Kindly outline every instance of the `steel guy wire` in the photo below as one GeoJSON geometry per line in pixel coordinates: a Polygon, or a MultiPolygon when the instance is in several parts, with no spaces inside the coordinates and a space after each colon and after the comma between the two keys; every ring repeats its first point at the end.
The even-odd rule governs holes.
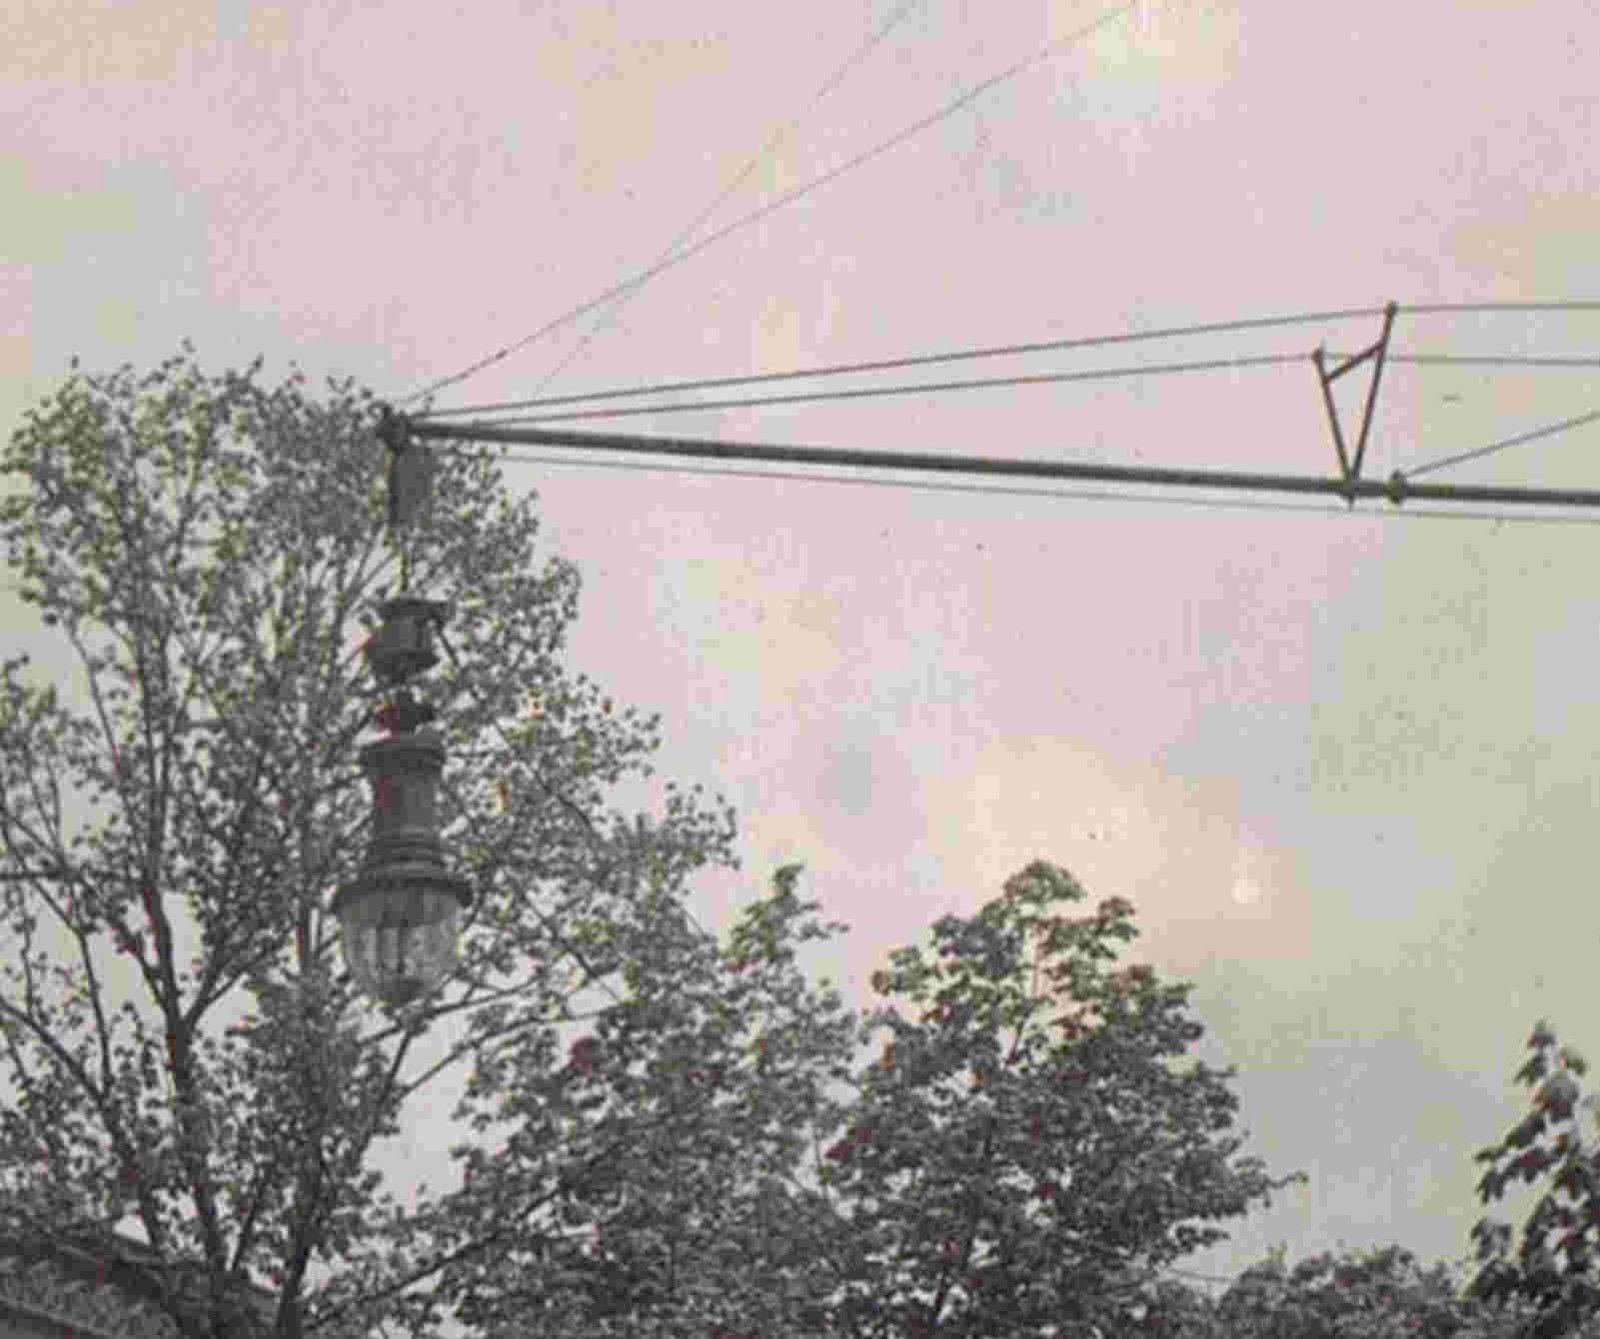
{"type": "Polygon", "coordinates": [[[1578,299],[1561,299],[1538,301],[1496,301],[1472,303],[1448,303],[1406,304],[1401,307],[1401,311],[1419,315],[1508,313],[1513,312],[1583,312],[1600,311],[1600,300],[1578,299]]]}
{"type": "Polygon", "coordinates": [[[1517,434],[1482,447],[1435,460],[1405,471],[1405,477],[1410,478],[1448,466],[1483,457],[1513,446],[1551,437],[1568,430],[1600,419],[1600,409],[1517,434]]]}
{"type": "MultiPolygon", "coordinates": [[[[666,382],[481,405],[433,409],[415,416],[419,421],[694,391],[867,373],[980,359],[1048,352],[1306,324],[1326,323],[1382,314],[1382,308],[1359,308],[1207,323],[1179,327],[1007,345],[767,373],[666,382]]],[[[1388,353],[1386,362],[1418,365],[1480,366],[1587,369],[1600,370],[1600,356],[1459,355],[1388,353]]],[[[1350,354],[1330,353],[1331,358],[1346,359],[1350,354]]]]}
{"type": "MultiPolygon", "coordinates": [[[[1443,355],[1390,353],[1386,355],[1386,362],[1428,366],[1473,366],[1522,367],[1544,369],[1588,369],[1600,371],[1600,357],[1503,355],[1443,355]]],[[[1344,359],[1350,355],[1329,353],[1331,358],[1344,359]]]]}
{"type": "Polygon", "coordinates": [[[1034,374],[1008,377],[863,388],[670,404],[656,404],[615,409],[577,410],[537,416],[494,420],[496,426],[528,426],[540,423],[674,413],[683,413],[808,402],[850,400],[1055,383],[1079,382],[1228,369],[1240,369],[1305,361],[1306,355],[1297,353],[1252,356],[1181,363],[1137,366],[1062,373],[1034,374]]]}
{"type": "MultiPolygon", "coordinates": [[[[672,240],[657,258],[656,264],[667,262],[738,189],[756,169],[799,124],[801,120],[815,110],[922,0],[906,0],[819,88],[804,111],[779,128],[729,181],[706,207],[672,240]]],[[[642,283],[620,294],[607,307],[600,322],[588,331],[563,359],[550,370],[534,390],[536,396],[589,348],[598,334],[614,320],[625,306],[638,297],[645,287],[642,283]]]]}
{"type": "Polygon", "coordinates": [[[1353,308],[1347,309],[1205,323],[1166,328],[1005,345],[771,373],[651,384],[644,386],[469,407],[432,410],[415,416],[420,420],[680,392],[891,370],[979,359],[1047,352],[1305,324],[1319,324],[1383,314],[1383,308],[1353,308]]]}
{"type": "Polygon", "coordinates": [[[1055,49],[1083,41],[1114,20],[1136,8],[1132,3],[1107,11],[1088,24],[1051,40],[1031,55],[970,88],[946,104],[873,147],[715,231],[669,258],[610,288],[603,293],[543,325],[529,335],[453,375],[430,384],[399,402],[404,406],[460,382],[603,304],[702,252],[715,243],[879,157],[956,113],[995,87],[1032,68],[1055,49]]]}

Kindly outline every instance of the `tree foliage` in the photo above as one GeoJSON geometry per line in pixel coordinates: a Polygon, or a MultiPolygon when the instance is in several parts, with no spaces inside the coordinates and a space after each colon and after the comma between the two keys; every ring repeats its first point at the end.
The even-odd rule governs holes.
{"type": "Polygon", "coordinates": [[[562,661],[579,585],[569,563],[535,559],[532,501],[511,499],[488,452],[451,451],[438,462],[432,518],[406,553],[413,587],[448,603],[451,657],[433,679],[450,759],[443,786],[446,848],[476,887],[459,970],[437,997],[396,1012],[357,1005],[337,959],[328,892],[355,873],[371,809],[354,758],[375,706],[358,655],[395,570],[383,537],[383,463],[372,396],[344,382],[313,398],[298,374],[269,390],[259,368],[206,378],[187,349],[147,376],[78,374],[26,416],[0,463],[14,486],[0,505],[0,530],[23,596],[62,641],[78,679],[41,683],[21,655],[0,670],[0,889],[6,933],[0,1033],[17,1102],[0,1114],[0,1228],[20,1239],[83,1237],[135,1222],[153,1250],[158,1281],[201,1261],[207,1306],[162,1293],[187,1336],[241,1332],[223,1313],[245,1282],[271,1290],[274,1332],[293,1337],[334,1321],[428,1320],[441,1251],[370,1165],[375,1142],[398,1131],[401,1110],[451,1065],[476,1061],[487,1074],[512,1038],[526,1063],[550,1052],[581,996],[618,977],[627,951],[616,927],[638,923],[650,898],[671,900],[692,870],[731,859],[731,815],[677,789],[654,820],[607,808],[612,783],[649,774],[658,722],[617,706],[562,661]],[[447,1024],[446,1057],[424,1068],[413,1059],[418,1038],[447,1024]]]}
{"type": "Polygon", "coordinates": [[[1582,1088],[1587,1065],[1574,1049],[1560,1044],[1551,1028],[1541,1020],[1527,1040],[1531,1055],[1515,1077],[1530,1093],[1530,1110],[1500,1141],[1477,1152],[1475,1160],[1486,1168],[1478,1184],[1479,1197],[1487,1206],[1518,1185],[1538,1187],[1537,1198],[1514,1242],[1511,1225],[1487,1215],[1472,1228],[1480,1268],[1471,1285],[1474,1295],[1491,1302],[1520,1301],[1533,1308],[1537,1316],[1529,1331],[1531,1339],[1561,1339],[1600,1314],[1600,1147],[1592,1137],[1597,1099],[1582,1088]]]}
{"type": "Polygon", "coordinates": [[[1084,1333],[1126,1320],[1159,1267],[1227,1235],[1216,1223],[1241,1214],[1277,1186],[1256,1159],[1240,1157],[1230,1076],[1186,1055],[1204,1029],[1186,1011],[1187,985],[1163,983],[1147,966],[1114,966],[1120,947],[1135,937],[1132,905],[1112,897],[1081,917],[1060,914],[1086,894],[1064,869],[1037,861],[1008,880],[1001,895],[971,917],[944,917],[934,925],[931,949],[901,948],[872,983],[890,1002],[869,1016],[868,1027],[889,1034],[880,1056],[860,1077],[847,1131],[825,1153],[824,1187],[847,1229],[835,1254],[844,1294],[836,1312],[845,1333],[866,1336],[990,1335],[1002,1317],[1008,1336],[1084,1333]]]}
{"type": "Polygon", "coordinates": [[[457,1147],[475,1189],[461,1221],[468,1242],[495,1239],[495,1249],[473,1251],[448,1273],[442,1288],[485,1335],[705,1335],[757,1333],[772,1337],[823,1333],[817,1300],[829,1282],[816,1248],[821,1206],[801,1175],[818,1128],[838,1121],[828,1086],[846,1074],[857,1023],[831,987],[810,985],[798,964],[796,951],[843,928],[818,922],[815,903],[798,898],[795,866],[778,872],[771,895],[745,908],[720,948],[669,914],[630,929],[633,959],[622,996],[605,1003],[555,1071],[523,1054],[509,1059],[502,1119],[516,1125],[503,1155],[490,1158],[474,1143],[457,1147]]]}
{"type": "Polygon", "coordinates": [[[1452,1268],[1440,1262],[1425,1266],[1409,1251],[1393,1245],[1374,1250],[1319,1253],[1288,1267],[1281,1249],[1244,1271],[1214,1305],[1209,1331],[1196,1327],[1192,1336],[1210,1333],[1248,1339],[1516,1339],[1526,1315],[1519,1309],[1499,1309],[1464,1294],[1452,1268]]]}
{"type": "MultiPolygon", "coordinates": [[[[783,870],[770,898],[749,910],[720,958],[684,959],[672,974],[678,995],[642,1006],[673,1025],[629,1028],[634,1005],[608,1010],[579,1058],[594,1090],[573,1100],[583,1148],[615,1132],[597,1196],[570,1220],[594,1229],[562,1244],[547,1225],[457,1278],[509,1333],[869,1338],[1115,1334],[1147,1310],[1165,1264],[1224,1235],[1218,1225],[1281,1185],[1239,1150],[1229,1076],[1185,1056],[1201,1029],[1185,1010],[1186,989],[1114,960],[1134,932],[1130,905],[1112,898],[1081,917],[1060,914],[1085,894],[1063,869],[1037,862],[1007,882],[1002,895],[970,918],[944,917],[933,928],[931,949],[901,948],[872,982],[890,1002],[853,1022],[795,974],[795,948],[826,933],[783,870]],[[559,1256],[574,1284],[556,1315],[530,1294],[542,1265],[559,1256]],[[666,1105],[674,1114],[656,1141],[627,1134],[633,1122],[666,1105]]],[[[550,1125],[525,1145],[519,1167],[547,1163],[562,1140],[550,1125]]],[[[555,1205],[541,1201],[546,1225],[561,1221],[555,1205]]],[[[536,1110],[557,1113],[552,1094],[541,1094],[536,1110]]],[[[484,1203],[505,1216],[505,1198],[484,1203]]]]}

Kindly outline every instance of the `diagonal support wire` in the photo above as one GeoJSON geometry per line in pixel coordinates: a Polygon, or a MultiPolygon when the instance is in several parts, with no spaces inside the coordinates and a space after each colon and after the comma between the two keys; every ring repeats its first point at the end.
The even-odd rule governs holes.
{"type": "Polygon", "coordinates": [[[1484,446],[1438,459],[1413,468],[1406,473],[1409,478],[1452,465],[1483,457],[1507,448],[1550,437],[1572,428],[1582,426],[1600,419],[1600,410],[1593,410],[1586,413],[1519,433],[1484,446]]]}
{"type": "Polygon", "coordinates": [[[966,107],[995,88],[1039,64],[1055,50],[1082,43],[1132,10],[1132,3],[1106,11],[1080,27],[1053,38],[1030,55],[960,93],[957,97],[886,139],[679,250],[668,257],[609,288],[605,292],[541,326],[532,333],[452,375],[433,382],[402,399],[401,406],[428,400],[436,393],[498,363],[538,339],[643,284],[665,270],[680,265],[721,240],[889,152],[966,107]]]}

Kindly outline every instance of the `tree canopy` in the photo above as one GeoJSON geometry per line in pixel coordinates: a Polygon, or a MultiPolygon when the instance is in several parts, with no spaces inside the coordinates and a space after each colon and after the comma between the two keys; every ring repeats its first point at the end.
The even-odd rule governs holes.
{"type": "Polygon", "coordinates": [[[786,867],[719,939],[694,922],[684,898],[697,873],[734,862],[734,817],[724,804],[666,782],[655,813],[623,812],[615,788],[651,777],[660,722],[619,704],[566,663],[579,579],[569,563],[539,555],[533,500],[509,495],[490,450],[452,450],[438,456],[431,513],[396,554],[386,542],[377,402],[350,383],[261,385],[260,366],[208,378],[187,349],[149,374],[75,375],[31,412],[4,452],[0,529],[22,593],[73,661],[75,678],[42,682],[24,656],[0,666],[0,1037],[16,1102],[0,1110],[0,1236],[81,1243],[115,1254],[113,1230],[137,1231],[138,1259],[121,1260],[188,1337],[471,1333],[483,1336],[1036,1337],[1120,1333],[1174,1301],[1162,1271],[1283,1184],[1241,1150],[1230,1077],[1187,1054],[1202,1034],[1184,987],[1117,958],[1136,933],[1132,905],[1113,897],[1093,906],[1067,870],[1034,862],[972,916],[939,919],[927,946],[898,949],[872,981],[882,1004],[859,1016],[801,968],[801,954],[838,934],[786,867]],[[447,753],[441,804],[445,849],[475,888],[456,970],[436,994],[399,1006],[359,1001],[339,961],[329,893],[356,873],[372,811],[354,760],[380,702],[362,673],[361,650],[401,572],[413,590],[446,604],[445,659],[428,686],[447,753]],[[457,1182],[438,1188],[387,1185],[372,1156],[452,1069],[467,1077],[446,1138],[457,1182]]]}
{"type": "MultiPolygon", "coordinates": [[[[722,953],[685,953],[666,998],[631,998],[609,1007],[567,1058],[585,1084],[542,1094],[526,1119],[545,1122],[500,1165],[501,1178],[540,1168],[540,1187],[560,1182],[548,1164],[608,1148],[609,1156],[574,1168],[567,1182],[583,1205],[563,1238],[555,1206],[453,1275],[447,1286],[498,1334],[649,1335],[902,1337],[1115,1334],[1143,1313],[1167,1263],[1224,1235],[1219,1225],[1282,1185],[1239,1151],[1229,1076],[1185,1056],[1201,1028],[1185,1011],[1186,988],[1114,960],[1134,932],[1130,904],[1111,898],[1077,916],[1063,914],[1087,895],[1064,869],[1036,861],[973,916],[940,919],[929,948],[901,948],[872,982],[887,1003],[852,1020],[830,989],[813,990],[796,971],[796,949],[833,933],[797,895],[794,868],[780,871],[771,897],[747,910],[722,953]],[[554,1262],[570,1286],[556,1298],[547,1284],[554,1262]]],[[[505,1212],[490,1192],[485,1213],[505,1212]]]]}
{"type": "Polygon", "coordinates": [[[1187,1010],[1187,985],[1164,983],[1148,966],[1115,966],[1120,947],[1136,937],[1131,903],[1111,897],[1079,916],[1063,914],[1087,895],[1066,870],[1037,861],[1007,881],[1002,894],[970,917],[944,917],[933,926],[931,949],[901,948],[871,984],[889,1002],[868,1016],[867,1027],[888,1032],[880,1058],[860,1076],[847,1134],[827,1149],[826,1190],[850,1226],[839,1251],[844,1332],[865,1335],[987,1335],[1001,1316],[1015,1335],[1067,1334],[1124,1323],[1161,1266],[1227,1235],[1217,1223],[1241,1215],[1278,1185],[1256,1159],[1240,1157],[1230,1076],[1187,1055],[1204,1030],[1187,1010]]]}

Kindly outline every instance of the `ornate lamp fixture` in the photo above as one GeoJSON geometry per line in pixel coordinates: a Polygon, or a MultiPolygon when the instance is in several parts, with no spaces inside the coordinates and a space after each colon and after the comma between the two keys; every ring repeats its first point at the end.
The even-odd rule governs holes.
{"type": "MultiPolygon", "coordinates": [[[[472,901],[467,881],[444,867],[438,831],[437,788],[446,753],[438,733],[427,727],[436,711],[413,695],[407,682],[438,662],[432,635],[445,616],[445,605],[404,593],[404,575],[401,593],[380,606],[383,621],[364,651],[369,670],[393,696],[373,719],[390,734],[362,748],[359,759],[373,789],[373,834],[358,878],[338,888],[330,907],[339,920],[346,968],[366,996],[394,1005],[411,1002],[435,990],[454,966],[459,913],[472,901]]],[[[381,432],[390,450],[390,530],[409,519],[426,495],[429,464],[419,447],[405,439],[402,426],[387,414],[381,432]]]]}

